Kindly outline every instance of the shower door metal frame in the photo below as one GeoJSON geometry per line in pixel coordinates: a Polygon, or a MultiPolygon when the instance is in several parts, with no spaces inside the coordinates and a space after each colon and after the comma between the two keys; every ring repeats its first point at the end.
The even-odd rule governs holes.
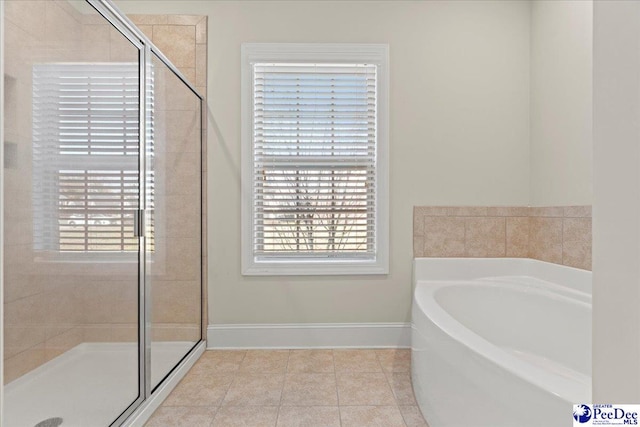
{"type": "MultiPolygon", "coordinates": [[[[153,43],[150,39],[129,20],[125,15],[120,12],[110,0],[86,0],[89,4],[124,36],[139,49],[139,141],[138,155],[139,189],[139,203],[135,218],[143,217],[147,211],[146,183],[147,123],[147,79],[151,63],[152,54],[156,55],[191,91],[200,100],[200,118],[202,131],[202,124],[203,98],[189,81],[153,43]]],[[[151,293],[150,284],[146,277],[146,265],[147,259],[145,226],[139,223],[139,246],[138,269],[139,307],[138,318],[139,376],[138,380],[139,390],[138,398],[110,425],[114,427],[120,426],[149,399],[153,391],[151,385],[151,305],[149,300],[151,293]]],[[[203,340],[203,333],[202,314],[204,290],[202,262],[202,238],[201,236],[200,259],[200,338],[194,345],[176,364],[159,383],[156,387],[160,386],[169,375],[186,359],[191,355],[203,340]]],[[[201,157],[200,173],[200,204],[202,210],[202,159],[201,157]]],[[[201,156],[202,155],[203,134],[201,130],[200,135],[201,156]]],[[[199,226],[202,233],[202,219],[199,226]]]]}

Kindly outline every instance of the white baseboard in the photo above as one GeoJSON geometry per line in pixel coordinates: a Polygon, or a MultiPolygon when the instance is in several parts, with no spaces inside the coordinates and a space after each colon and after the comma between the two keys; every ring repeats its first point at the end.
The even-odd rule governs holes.
{"type": "Polygon", "coordinates": [[[225,324],[209,325],[207,329],[207,349],[219,349],[306,348],[407,348],[411,346],[411,328],[410,323],[348,323],[344,324],[225,324]]]}

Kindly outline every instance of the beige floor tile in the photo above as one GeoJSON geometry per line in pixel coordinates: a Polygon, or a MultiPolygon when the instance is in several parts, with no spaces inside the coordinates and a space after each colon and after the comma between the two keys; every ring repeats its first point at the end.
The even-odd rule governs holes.
{"type": "Polygon", "coordinates": [[[178,427],[182,426],[189,427],[209,427],[217,411],[217,407],[188,407],[176,406],[174,407],[162,407],[157,410],[149,421],[145,425],[145,427],[178,427]]]}
{"type": "Polygon", "coordinates": [[[206,376],[198,376],[190,375],[185,377],[172,392],[165,401],[164,406],[216,406],[220,405],[233,380],[233,375],[229,374],[214,374],[206,376]]]}
{"type": "Polygon", "coordinates": [[[340,421],[339,408],[336,406],[320,406],[308,407],[282,406],[279,411],[277,427],[340,427],[340,421]]]}
{"type": "Polygon", "coordinates": [[[334,372],[333,350],[292,350],[289,356],[289,360],[287,370],[289,373],[294,372],[306,372],[329,373],[334,372]]]}
{"type": "Polygon", "coordinates": [[[424,419],[418,406],[400,406],[399,408],[403,416],[405,423],[408,427],[428,427],[428,425],[424,419]]]}
{"type": "Polygon", "coordinates": [[[376,354],[375,350],[334,350],[334,359],[336,372],[381,372],[381,367],[376,354]]]}
{"type": "Polygon", "coordinates": [[[376,351],[378,358],[383,370],[387,372],[410,372],[411,364],[411,349],[381,349],[376,351]]]}
{"type": "Polygon", "coordinates": [[[335,374],[331,373],[295,373],[286,375],[281,405],[296,406],[329,406],[338,404],[337,397],[337,389],[336,385],[335,374]]]}
{"type": "Polygon", "coordinates": [[[264,406],[276,406],[280,404],[281,397],[284,380],[284,374],[258,374],[238,373],[227,393],[222,405],[241,405],[264,406]]]}
{"type": "Polygon", "coordinates": [[[407,427],[397,406],[340,406],[341,423],[342,427],[407,427]]]}
{"type": "Polygon", "coordinates": [[[210,350],[205,352],[195,365],[190,372],[197,372],[201,374],[227,372],[234,372],[238,371],[243,360],[246,354],[246,351],[223,350],[210,350]]]}
{"type": "Polygon", "coordinates": [[[386,373],[389,384],[390,384],[398,405],[413,406],[417,405],[412,387],[411,374],[409,373],[386,373]]]}
{"type": "Polygon", "coordinates": [[[210,427],[275,427],[278,414],[278,406],[223,406],[218,411],[210,427]]]}
{"type": "Polygon", "coordinates": [[[395,405],[395,401],[394,396],[387,380],[383,373],[337,373],[337,379],[338,393],[340,405],[395,405]]]}
{"type": "Polygon", "coordinates": [[[286,370],[289,354],[289,350],[248,350],[245,357],[240,366],[240,372],[257,373],[284,373],[286,370]]]}

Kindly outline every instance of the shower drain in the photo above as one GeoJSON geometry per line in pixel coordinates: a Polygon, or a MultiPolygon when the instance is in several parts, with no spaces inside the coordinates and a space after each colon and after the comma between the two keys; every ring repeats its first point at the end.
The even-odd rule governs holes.
{"type": "Polygon", "coordinates": [[[63,422],[63,418],[59,417],[54,417],[42,421],[36,424],[34,427],[59,427],[63,422]]]}

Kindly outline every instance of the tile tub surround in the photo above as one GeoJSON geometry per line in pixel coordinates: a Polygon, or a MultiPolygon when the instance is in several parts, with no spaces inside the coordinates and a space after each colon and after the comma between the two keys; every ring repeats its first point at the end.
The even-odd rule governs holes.
{"type": "Polygon", "coordinates": [[[286,427],[291,426],[320,427],[366,427],[370,426],[401,427],[428,427],[416,405],[410,377],[411,350],[399,349],[327,350],[209,350],[204,354],[147,423],[147,427],[199,426],[216,427],[286,427]]]}
{"type": "Polygon", "coordinates": [[[414,257],[501,257],[530,258],[587,270],[591,270],[592,243],[591,222],[591,206],[539,207],[491,207],[415,206],[413,213],[413,249],[414,257]]]}

